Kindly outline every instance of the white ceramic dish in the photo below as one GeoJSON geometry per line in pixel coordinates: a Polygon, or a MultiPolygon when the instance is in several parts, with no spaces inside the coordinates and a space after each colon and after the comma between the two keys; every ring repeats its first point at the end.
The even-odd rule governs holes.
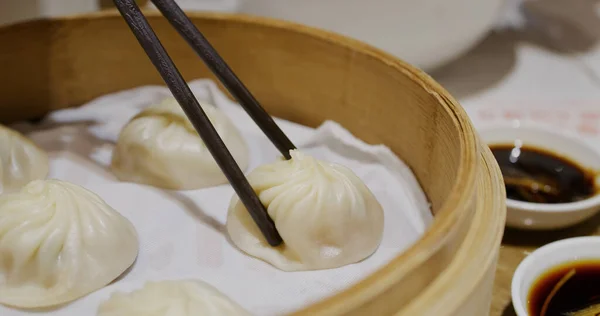
{"type": "MultiPolygon", "coordinates": [[[[500,144],[514,144],[544,149],[570,159],[585,168],[596,172],[596,184],[600,186],[600,149],[596,149],[575,135],[562,132],[558,132],[547,126],[530,123],[523,123],[519,121],[492,125],[477,129],[479,133],[487,145],[500,144]]],[[[590,198],[576,202],[560,204],[545,204],[525,202],[507,199],[507,216],[506,225],[510,227],[533,230],[556,229],[571,226],[581,222],[596,214],[600,209],[600,195],[598,194],[590,198]]]]}
{"type": "Polygon", "coordinates": [[[410,63],[426,70],[430,70],[459,56],[476,44],[494,26],[501,14],[505,0],[375,0],[371,1],[359,0],[241,0],[240,12],[288,20],[328,30],[358,39],[389,52],[410,63]]]}
{"type": "Polygon", "coordinates": [[[528,307],[527,305],[529,292],[537,278],[545,272],[552,268],[569,262],[583,260],[600,260],[600,237],[581,237],[566,239],[548,244],[534,251],[520,263],[516,270],[512,280],[511,291],[513,306],[518,316],[530,316],[527,311],[528,307]]]}

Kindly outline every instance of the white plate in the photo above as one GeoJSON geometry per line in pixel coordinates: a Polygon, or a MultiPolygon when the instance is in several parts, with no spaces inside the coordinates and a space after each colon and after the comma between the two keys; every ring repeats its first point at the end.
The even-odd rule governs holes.
{"type": "Polygon", "coordinates": [[[569,262],[584,260],[600,260],[600,237],[581,237],[571,238],[554,242],[546,245],[536,250],[523,260],[517,268],[512,280],[511,291],[513,306],[518,316],[530,316],[527,311],[527,305],[529,292],[534,283],[540,275],[553,268],[569,262]]]}
{"type": "MultiPolygon", "coordinates": [[[[595,178],[596,184],[600,186],[600,152],[586,142],[575,135],[562,131],[555,131],[549,126],[532,123],[523,123],[519,121],[500,123],[483,127],[478,129],[480,136],[488,145],[497,144],[509,144],[520,143],[524,146],[529,146],[550,151],[572,160],[587,169],[598,171],[595,178]]],[[[595,215],[600,209],[600,194],[578,202],[556,204],[546,204],[525,202],[507,199],[507,218],[506,225],[512,227],[532,230],[555,229],[571,226],[581,222],[595,215]]]]}

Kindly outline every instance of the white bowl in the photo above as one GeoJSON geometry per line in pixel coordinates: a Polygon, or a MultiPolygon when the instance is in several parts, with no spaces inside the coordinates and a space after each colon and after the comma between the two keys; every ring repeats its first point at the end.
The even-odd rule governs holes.
{"type": "Polygon", "coordinates": [[[554,267],[570,262],[584,260],[600,260],[600,237],[595,236],[593,237],[580,237],[565,239],[548,244],[534,251],[521,262],[513,275],[511,288],[512,302],[517,315],[520,316],[530,316],[527,311],[528,307],[527,305],[529,292],[537,278],[554,267]]]}
{"type": "Polygon", "coordinates": [[[328,30],[358,39],[391,53],[408,62],[426,70],[431,70],[463,54],[481,40],[495,24],[500,16],[505,0],[374,0],[370,1],[362,0],[241,0],[240,12],[288,20],[328,30]]]}
{"type": "MultiPolygon", "coordinates": [[[[532,123],[525,123],[518,121],[487,126],[478,129],[479,134],[488,145],[499,144],[513,144],[520,141],[523,145],[546,150],[568,158],[589,170],[600,170],[600,151],[596,149],[575,135],[565,132],[558,132],[546,126],[532,123]]],[[[532,203],[507,199],[507,216],[506,225],[510,227],[532,230],[557,229],[567,227],[582,222],[596,214],[600,209],[600,193],[587,199],[571,203],[551,204],[532,203]]],[[[600,171],[595,177],[596,185],[600,185],[600,171]]]]}

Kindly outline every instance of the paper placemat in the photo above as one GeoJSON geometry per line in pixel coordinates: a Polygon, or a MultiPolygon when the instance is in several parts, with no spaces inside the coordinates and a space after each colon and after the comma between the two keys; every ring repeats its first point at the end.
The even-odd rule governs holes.
{"type": "MultiPolygon", "coordinates": [[[[154,86],[138,88],[101,97],[79,108],[61,110],[53,113],[39,126],[19,124],[19,128],[51,154],[51,177],[74,182],[95,192],[132,222],[139,233],[140,249],[137,261],[131,270],[116,282],[63,308],[48,312],[48,315],[94,315],[98,305],[115,291],[128,291],[140,287],[148,280],[195,278],[207,282],[256,315],[278,315],[290,312],[315,302],[344,289],[370,274],[415,242],[424,232],[433,219],[426,198],[408,167],[385,146],[365,144],[335,122],[326,122],[316,130],[280,119],[275,120],[299,149],[320,158],[340,163],[350,168],[367,184],[384,208],[385,224],[382,243],[373,255],[362,262],[330,270],[295,272],[283,272],[266,263],[246,255],[230,244],[224,233],[227,208],[233,193],[231,186],[223,185],[207,189],[187,191],[171,191],[117,181],[107,169],[115,139],[125,123],[143,108],[171,95],[165,87],[154,86]]],[[[211,80],[198,80],[189,84],[199,100],[212,103],[225,112],[237,125],[250,148],[250,170],[259,165],[274,161],[280,154],[244,111],[221,92],[211,80]]],[[[0,306],[0,316],[42,315],[38,312],[20,311],[0,306]]]]}

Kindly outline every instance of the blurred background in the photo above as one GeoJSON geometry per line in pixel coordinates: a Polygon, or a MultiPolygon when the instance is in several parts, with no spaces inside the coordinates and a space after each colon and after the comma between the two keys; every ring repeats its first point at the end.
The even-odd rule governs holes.
{"type": "MultiPolygon", "coordinates": [[[[526,105],[563,108],[585,103],[587,107],[595,105],[595,100],[600,100],[600,0],[178,0],[179,4],[187,10],[203,10],[246,13],[289,20],[326,29],[359,39],[389,52],[427,71],[453,94],[471,114],[482,108],[511,106],[519,108],[526,105]]],[[[0,24],[13,23],[34,18],[75,14],[96,11],[112,7],[112,0],[1,0],[0,5],[0,24]]],[[[139,5],[148,8],[153,8],[149,1],[139,0],[139,5]]]]}

